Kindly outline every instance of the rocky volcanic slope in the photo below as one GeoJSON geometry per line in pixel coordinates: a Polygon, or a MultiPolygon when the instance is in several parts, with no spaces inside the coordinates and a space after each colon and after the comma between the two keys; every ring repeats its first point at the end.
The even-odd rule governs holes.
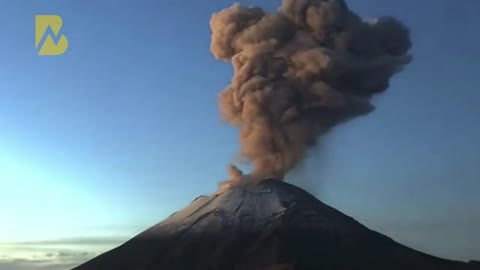
{"type": "Polygon", "coordinates": [[[275,180],[267,180],[257,185],[249,187],[238,187],[215,195],[199,197],[184,209],[174,214],[164,221],[140,234],[124,244],[74,269],[75,270],[243,270],[297,269],[302,270],[341,270],[345,269],[391,270],[420,269],[424,270],[461,269],[480,269],[476,263],[469,264],[437,258],[408,248],[377,232],[370,230],[353,219],[326,205],[298,187],[275,180]]]}

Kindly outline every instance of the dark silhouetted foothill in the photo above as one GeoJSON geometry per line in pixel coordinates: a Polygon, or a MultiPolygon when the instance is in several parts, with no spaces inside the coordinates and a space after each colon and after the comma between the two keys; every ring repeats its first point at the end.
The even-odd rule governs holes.
{"type": "Polygon", "coordinates": [[[198,197],[190,205],[120,246],[74,269],[75,270],[242,270],[286,270],[290,269],[303,270],[427,270],[443,270],[480,269],[478,262],[466,263],[442,259],[419,252],[404,246],[381,234],[367,228],[348,216],[326,205],[302,189],[287,183],[273,179],[263,181],[255,185],[235,187],[214,195],[198,197]]]}

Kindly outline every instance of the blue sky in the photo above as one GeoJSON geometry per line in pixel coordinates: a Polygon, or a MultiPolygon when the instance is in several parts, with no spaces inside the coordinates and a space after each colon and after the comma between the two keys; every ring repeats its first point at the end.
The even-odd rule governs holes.
{"type": "MultiPolygon", "coordinates": [[[[71,1],[57,0],[43,1],[4,1],[0,13],[0,101],[0,270],[61,269],[87,259],[116,245],[163,219],[198,196],[215,191],[217,183],[227,177],[225,167],[233,158],[238,146],[236,130],[221,123],[216,103],[218,94],[230,81],[232,71],[229,64],[215,61],[209,52],[210,34],[208,23],[211,13],[231,5],[234,1],[163,1],[145,0],[71,1]],[[69,39],[69,49],[63,56],[39,57],[34,45],[34,19],[36,14],[59,14],[65,22],[61,32],[69,39]]],[[[336,128],[311,153],[304,165],[289,176],[290,181],[306,188],[322,200],[400,242],[435,255],[461,260],[480,259],[480,151],[480,105],[479,79],[477,65],[480,61],[480,37],[478,33],[480,2],[469,0],[450,1],[446,0],[403,1],[366,0],[349,2],[350,7],[363,16],[395,15],[412,29],[414,62],[393,80],[390,90],[373,100],[378,109],[369,115],[336,128]]],[[[273,11],[280,1],[251,1],[238,1],[245,5],[257,5],[273,11]]]]}

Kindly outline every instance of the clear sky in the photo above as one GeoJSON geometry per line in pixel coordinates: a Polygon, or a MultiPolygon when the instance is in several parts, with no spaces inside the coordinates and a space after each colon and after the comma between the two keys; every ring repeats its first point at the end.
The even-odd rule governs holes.
{"type": "MultiPolygon", "coordinates": [[[[113,247],[160,221],[198,196],[215,191],[217,183],[227,177],[225,167],[233,158],[238,146],[236,130],[221,123],[216,103],[218,94],[229,82],[232,72],[229,64],[215,61],[209,52],[210,32],[208,23],[211,13],[231,5],[234,1],[155,1],[11,0],[2,2],[0,13],[0,148],[0,270],[62,270],[113,247]],[[39,57],[34,45],[34,23],[36,14],[59,14],[65,22],[61,32],[69,39],[69,49],[63,56],[39,57]]],[[[480,105],[480,77],[478,73],[480,38],[478,33],[480,1],[472,0],[387,0],[349,1],[351,8],[363,16],[393,15],[404,21],[412,30],[414,62],[402,73],[396,76],[387,92],[374,100],[377,111],[336,128],[314,149],[303,167],[289,176],[290,181],[308,189],[319,198],[370,227],[414,248],[436,255],[459,260],[480,259],[480,105]]],[[[250,0],[239,3],[274,10],[280,1],[250,0]]]]}

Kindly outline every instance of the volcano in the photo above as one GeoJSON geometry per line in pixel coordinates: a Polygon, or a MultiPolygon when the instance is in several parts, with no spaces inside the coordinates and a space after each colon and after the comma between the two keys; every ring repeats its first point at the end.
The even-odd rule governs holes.
{"type": "Polygon", "coordinates": [[[369,229],[348,216],[323,203],[302,189],[287,183],[273,179],[268,179],[257,184],[230,188],[209,196],[200,196],[184,209],[173,214],[162,222],[152,227],[120,246],[72,270],[266,270],[364,270],[400,270],[412,269],[433,270],[480,269],[477,262],[466,263],[447,260],[428,255],[404,246],[385,236],[369,229]]]}

